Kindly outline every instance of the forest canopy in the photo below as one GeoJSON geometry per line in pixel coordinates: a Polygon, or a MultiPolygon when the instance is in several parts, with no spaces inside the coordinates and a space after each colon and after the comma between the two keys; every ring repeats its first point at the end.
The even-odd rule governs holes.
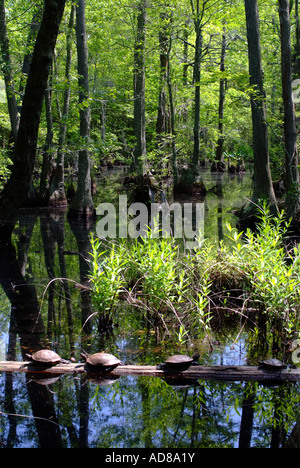
{"type": "MultiPolygon", "coordinates": [[[[267,132],[267,156],[273,182],[285,181],[286,173],[287,134],[284,129],[290,114],[297,125],[298,101],[288,111],[284,100],[290,99],[283,91],[289,77],[295,98],[297,94],[297,80],[300,76],[299,63],[300,40],[298,10],[298,1],[252,1],[249,5],[254,17],[246,19],[245,0],[135,0],[118,2],[97,0],[65,2],[45,93],[39,128],[32,189],[41,204],[58,204],[66,201],[64,175],[77,171],[79,197],[86,200],[84,206],[77,201],[75,208],[84,213],[93,213],[92,202],[86,192],[92,176],[104,165],[129,165],[139,173],[155,171],[160,174],[173,176],[176,182],[182,167],[191,167],[194,179],[200,165],[215,163],[242,165],[256,159],[253,153],[253,105],[258,107],[257,83],[252,84],[249,72],[250,49],[249,31],[255,27],[253,18],[257,18],[259,43],[257,52],[261,58],[261,98],[266,111],[263,121],[267,132]],[[290,76],[283,78],[283,58],[291,59],[290,76]],[[287,31],[290,35],[290,51],[286,40],[287,31]]],[[[1,50],[0,119],[1,155],[0,172],[2,187],[7,180],[11,166],[12,148],[17,137],[20,116],[32,59],[36,50],[36,41],[45,8],[51,1],[1,0],[1,50]]],[[[296,172],[285,189],[299,192],[296,172]]],[[[296,170],[298,166],[297,154],[291,154],[296,170]]]]}

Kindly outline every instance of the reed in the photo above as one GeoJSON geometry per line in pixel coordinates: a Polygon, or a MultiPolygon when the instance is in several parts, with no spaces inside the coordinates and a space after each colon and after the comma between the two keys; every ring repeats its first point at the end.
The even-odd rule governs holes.
{"type": "Polygon", "coordinates": [[[107,248],[103,250],[103,243],[97,238],[92,239],[92,251],[93,265],[91,277],[94,301],[100,312],[113,314],[120,303],[121,299],[140,310],[145,311],[155,324],[159,322],[169,331],[168,323],[175,318],[177,325],[176,333],[180,340],[187,334],[209,333],[215,310],[223,310],[242,311],[246,316],[248,309],[265,315],[268,320],[279,320],[282,327],[290,333],[294,333],[297,328],[300,309],[299,294],[300,272],[300,246],[295,246],[289,251],[285,246],[288,225],[282,212],[277,218],[272,218],[266,207],[260,209],[260,222],[256,233],[249,231],[242,233],[228,225],[228,242],[224,242],[218,247],[206,240],[201,248],[186,253],[182,252],[174,239],[153,236],[150,229],[145,237],[133,240],[107,243],[107,248]]]}

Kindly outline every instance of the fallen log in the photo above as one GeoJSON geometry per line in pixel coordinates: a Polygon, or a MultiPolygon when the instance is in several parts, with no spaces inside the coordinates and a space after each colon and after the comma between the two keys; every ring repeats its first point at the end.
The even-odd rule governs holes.
{"type": "MultiPolygon", "coordinates": [[[[246,381],[271,382],[295,382],[300,381],[300,368],[296,369],[289,368],[283,369],[266,369],[255,366],[234,366],[230,365],[210,366],[192,366],[188,369],[183,371],[168,371],[159,369],[155,366],[131,365],[120,365],[108,374],[110,375],[118,377],[131,375],[134,376],[154,376],[176,380],[176,378],[188,382],[200,380],[246,381]]],[[[100,377],[107,374],[99,369],[89,366],[84,363],[60,363],[51,367],[42,366],[31,361],[27,362],[5,361],[0,362],[0,372],[28,372],[34,374],[56,375],[71,374],[85,374],[96,375],[100,377]]]]}

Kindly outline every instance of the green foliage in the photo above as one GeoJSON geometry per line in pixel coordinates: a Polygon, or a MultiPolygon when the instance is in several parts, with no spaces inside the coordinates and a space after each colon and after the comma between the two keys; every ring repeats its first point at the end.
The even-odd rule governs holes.
{"type": "Polygon", "coordinates": [[[100,251],[100,239],[91,237],[92,255],[92,276],[91,276],[94,294],[93,297],[95,307],[99,313],[103,314],[107,317],[111,317],[113,315],[119,299],[119,294],[122,290],[122,286],[124,285],[123,272],[125,264],[120,245],[117,252],[114,244],[111,244],[109,251],[100,251]]]}
{"type": "Polygon", "coordinates": [[[152,238],[153,231],[149,230],[146,236],[136,240],[130,248],[127,255],[127,266],[131,271],[131,275],[137,275],[137,281],[141,282],[146,301],[152,307],[157,310],[162,309],[169,304],[174,302],[177,288],[177,277],[178,249],[174,242],[170,239],[166,238],[162,238],[158,239],[152,238]]]}
{"type": "Polygon", "coordinates": [[[0,189],[3,188],[4,184],[10,173],[9,167],[12,163],[12,162],[9,157],[6,150],[1,148],[0,149],[0,189]]]}
{"type": "Polygon", "coordinates": [[[128,303],[143,311],[147,311],[155,319],[160,318],[164,324],[164,314],[171,311],[177,316],[176,308],[183,300],[183,294],[185,290],[185,272],[178,270],[178,248],[172,239],[166,238],[152,238],[153,233],[149,230],[145,238],[137,239],[127,244],[121,242],[117,244],[111,244],[110,249],[102,252],[100,239],[92,239],[93,271],[91,277],[93,288],[94,303],[98,306],[98,310],[113,314],[119,300],[119,293],[123,292],[127,294],[128,303]]]}
{"type": "MultiPolygon", "coordinates": [[[[219,79],[226,79],[226,94],[224,116],[225,151],[251,160],[252,135],[251,112],[249,98],[248,54],[246,43],[244,4],[240,0],[199,2],[201,10],[204,5],[202,21],[203,25],[203,55],[201,59],[201,78],[199,83],[194,83],[193,70],[195,47],[195,17],[189,0],[174,0],[166,5],[155,0],[147,10],[146,87],[146,110],[147,148],[151,165],[165,169],[170,158],[171,146],[167,137],[161,152],[157,151],[156,125],[159,94],[161,90],[160,49],[159,38],[162,31],[172,39],[170,55],[170,79],[173,91],[175,118],[176,144],[179,164],[190,163],[193,148],[194,98],[195,85],[201,88],[201,104],[200,115],[201,127],[205,134],[201,147],[203,156],[214,159],[218,134],[219,79]],[[219,71],[223,26],[226,25],[227,46],[224,72],[219,71]]],[[[119,2],[91,0],[86,5],[86,23],[88,36],[91,110],[92,117],[91,146],[94,164],[131,156],[134,144],[133,117],[133,58],[136,29],[136,3],[129,5],[123,0],[119,2]]],[[[267,102],[270,133],[270,151],[272,168],[277,178],[280,174],[284,155],[282,145],[281,76],[280,67],[279,22],[276,3],[270,5],[263,1],[260,7],[261,29],[261,41],[267,102]]],[[[70,85],[65,78],[66,46],[70,9],[71,5],[67,4],[56,48],[56,56],[51,79],[54,134],[56,143],[62,115],[64,91],[70,86],[71,94],[67,129],[66,160],[70,159],[67,151],[77,151],[80,146],[77,136],[79,123],[77,60],[74,40],[70,85]]],[[[42,8],[43,1],[34,2],[14,0],[6,2],[7,23],[14,84],[17,94],[19,85],[25,81],[21,72],[25,54],[33,51],[34,37],[29,42],[29,27],[36,12],[42,8]]],[[[46,121],[44,112],[40,135],[40,146],[43,146],[46,134],[46,121]]],[[[168,89],[165,82],[166,108],[166,118],[169,119],[168,89]]],[[[0,102],[4,102],[3,87],[0,80],[0,102]]],[[[1,109],[1,120],[7,120],[8,112],[1,109]]]]}
{"type": "Polygon", "coordinates": [[[157,237],[158,231],[148,231],[145,237],[132,241],[112,244],[109,251],[102,252],[99,238],[93,241],[93,270],[92,279],[95,304],[108,313],[113,313],[120,299],[120,291],[130,305],[147,312],[149,316],[159,321],[169,331],[168,323],[175,320],[178,328],[177,336],[178,342],[184,342],[188,334],[210,333],[210,324],[214,316],[213,310],[219,307],[236,311],[242,309],[247,316],[247,307],[254,308],[260,315],[264,314],[269,323],[279,322],[284,330],[289,333],[295,332],[298,322],[300,307],[299,285],[300,281],[300,247],[295,247],[291,253],[287,252],[284,246],[285,235],[288,225],[284,220],[283,213],[275,219],[271,217],[266,209],[262,209],[258,232],[254,233],[250,231],[243,234],[228,226],[230,243],[223,244],[217,249],[213,243],[205,242],[201,248],[187,254],[181,252],[173,239],[157,237]]]}
{"type": "Polygon", "coordinates": [[[231,261],[243,269],[245,277],[244,287],[251,296],[251,301],[271,319],[278,318],[288,331],[294,330],[297,323],[300,303],[299,288],[300,279],[299,272],[299,247],[295,247],[292,252],[288,252],[285,247],[285,238],[288,227],[283,212],[276,218],[271,217],[268,211],[265,207],[261,212],[261,218],[256,235],[248,229],[245,235],[245,239],[243,243],[236,231],[231,229],[231,239],[235,242],[232,254],[231,261]]]}

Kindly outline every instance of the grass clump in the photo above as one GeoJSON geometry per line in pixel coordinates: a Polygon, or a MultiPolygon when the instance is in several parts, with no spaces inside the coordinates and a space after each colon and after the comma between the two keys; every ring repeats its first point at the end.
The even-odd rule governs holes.
{"type": "Polygon", "coordinates": [[[299,309],[300,253],[298,245],[288,252],[285,246],[286,234],[288,227],[283,213],[276,218],[271,217],[266,209],[262,209],[260,222],[256,233],[249,231],[241,233],[229,226],[229,243],[223,242],[218,248],[206,241],[200,249],[186,253],[181,253],[174,239],[152,236],[150,230],[144,238],[112,244],[108,250],[100,252],[101,242],[97,239],[93,241],[93,271],[91,276],[94,300],[100,312],[110,313],[116,309],[121,297],[134,307],[147,312],[147,316],[154,324],[161,323],[169,330],[169,324],[175,318],[182,337],[186,332],[194,334],[201,332],[209,333],[215,310],[229,309],[242,312],[247,315],[247,311],[251,309],[271,320],[279,320],[283,327],[290,332],[294,331],[298,323],[299,309]]]}
{"type": "Polygon", "coordinates": [[[245,241],[243,245],[235,245],[233,251],[233,260],[236,260],[244,271],[246,280],[246,288],[253,302],[259,310],[266,313],[270,316],[281,319],[285,322],[286,326],[290,325],[292,321],[298,318],[299,306],[299,284],[300,280],[299,271],[299,246],[293,248],[290,252],[286,247],[286,237],[288,226],[284,219],[284,212],[275,218],[271,217],[267,210],[261,210],[261,220],[256,234],[248,230],[245,236],[245,241]]]}
{"type": "Polygon", "coordinates": [[[93,288],[93,305],[99,312],[102,317],[102,320],[110,321],[113,319],[118,303],[120,294],[123,290],[125,283],[124,273],[125,265],[124,256],[122,250],[122,244],[115,246],[115,244],[110,244],[108,250],[102,250],[102,244],[100,239],[92,236],[91,241],[92,250],[91,271],[91,280],[93,288]]]}

